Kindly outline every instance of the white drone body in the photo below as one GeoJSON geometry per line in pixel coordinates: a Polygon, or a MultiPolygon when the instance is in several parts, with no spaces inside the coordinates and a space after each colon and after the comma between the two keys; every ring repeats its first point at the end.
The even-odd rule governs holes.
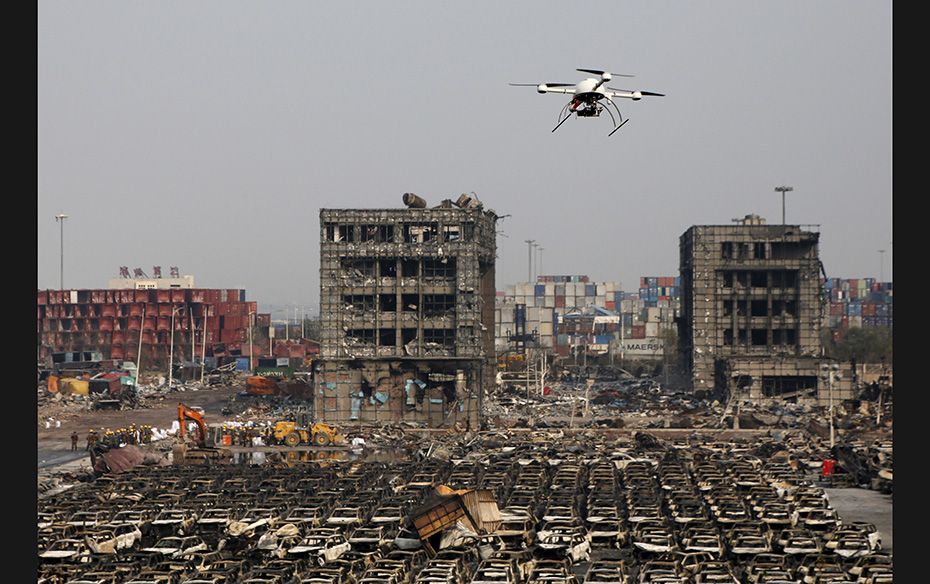
{"type": "Polygon", "coordinates": [[[515,86],[535,86],[538,93],[556,93],[569,94],[573,96],[572,100],[565,106],[559,116],[560,121],[551,132],[555,132],[573,113],[578,117],[598,117],[602,111],[606,110],[614,123],[615,127],[607,136],[611,136],[629,120],[624,120],[613,99],[618,98],[624,98],[637,101],[646,96],[664,96],[664,94],[637,90],[625,90],[610,88],[605,85],[615,76],[632,77],[631,75],[612,74],[605,71],[586,69],[578,69],[578,71],[597,74],[598,78],[587,78],[575,84],[559,83],[525,84],[510,83],[515,86]],[[611,104],[618,115],[620,122],[618,125],[609,107],[611,104]]]}

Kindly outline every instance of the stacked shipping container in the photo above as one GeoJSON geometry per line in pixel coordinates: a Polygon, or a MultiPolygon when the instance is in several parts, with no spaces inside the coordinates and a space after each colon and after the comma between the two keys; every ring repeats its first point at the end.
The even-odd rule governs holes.
{"type": "Polygon", "coordinates": [[[827,312],[825,325],[833,329],[844,330],[857,327],[887,327],[892,325],[893,311],[893,284],[889,282],[879,282],[872,278],[852,279],[829,278],[823,280],[824,290],[829,299],[829,307],[827,312]]]}
{"type": "MultiPolygon", "coordinates": [[[[140,339],[144,357],[151,361],[166,359],[171,342],[172,312],[175,335],[174,348],[177,361],[201,355],[205,342],[207,355],[213,354],[212,345],[223,342],[228,350],[236,350],[248,341],[249,314],[257,312],[257,302],[245,302],[245,291],[240,289],[100,289],[96,290],[39,290],[37,294],[37,329],[39,340],[39,359],[45,359],[49,352],[76,350],[99,350],[106,358],[134,360],[139,350],[140,339]]],[[[270,324],[270,314],[256,315],[256,325],[270,324]]]]}

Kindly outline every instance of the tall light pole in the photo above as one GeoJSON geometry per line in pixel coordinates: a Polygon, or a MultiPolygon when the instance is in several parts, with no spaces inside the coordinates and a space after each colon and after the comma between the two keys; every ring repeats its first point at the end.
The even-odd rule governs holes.
{"type": "Polygon", "coordinates": [[[880,277],[879,282],[883,282],[884,281],[883,272],[883,257],[886,250],[882,249],[878,250],[877,250],[880,255],[880,277]]]}
{"type": "Polygon", "coordinates": [[[789,186],[779,186],[775,187],[774,191],[781,192],[782,198],[782,225],[786,224],[785,203],[785,193],[793,191],[793,187],[789,186]]]}
{"type": "Polygon", "coordinates": [[[64,214],[59,214],[55,216],[56,222],[60,222],[60,290],[63,290],[63,267],[64,263],[63,258],[63,230],[64,220],[68,218],[68,215],[64,214]]]}
{"type": "Polygon", "coordinates": [[[530,239],[524,241],[528,244],[528,282],[532,283],[532,246],[535,240],[528,240],[530,239]]]}
{"type": "Polygon", "coordinates": [[[174,335],[175,331],[174,324],[175,320],[174,317],[176,313],[183,309],[183,305],[172,308],[170,326],[170,340],[169,363],[169,375],[168,388],[171,388],[173,380],[173,353],[174,335]]]}
{"type": "Polygon", "coordinates": [[[834,380],[842,377],[837,373],[839,369],[838,364],[822,364],[821,367],[825,372],[821,377],[828,381],[829,397],[829,402],[830,444],[831,450],[835,445],[834,410],[834,380]]]}
{"type": "Polygon", "coordinates": [[[249,369],[251,374],[254,368],[253,363],[253,352],[254,354],[252,333],[253,325],[253,318],[256,312],[249,311],[249,344],[250,348],[249,359],[249,369]]]}
{"type": "Polygon", "coordinates": [[[537,275],[543,275],[542,266],[542,253],[544,249],[542,246],[537,246],[537,260],[536,264],[537,271],[537,275]]]}

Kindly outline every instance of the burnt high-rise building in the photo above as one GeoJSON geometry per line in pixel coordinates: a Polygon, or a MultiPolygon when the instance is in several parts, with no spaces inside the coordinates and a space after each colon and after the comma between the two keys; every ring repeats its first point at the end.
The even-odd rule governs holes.
{"type": "Polygon", "coordinates": [[[496,215],[465,194],[454,204],[449,201],[433,208],[361,209],[321,209],[320,214],[321,362],[315,387],[316,417],[334,422],[411,421],[437,426],[461,425],[475,429],[479,426],[481,399],[495,377],[494,326],[496,215]]]}
{"type": "Polygon", "coordinates": [[[689,371],[693,389],[712,391],[745,399],[786,399],[818,396],[821,357],[822,271],[818,250],[819,233],[803,225],[768,225],[758,216],[750,215],[736,224],[692,226],[680,238],[681,314],[679,321],[679,350],[689,371]]]}

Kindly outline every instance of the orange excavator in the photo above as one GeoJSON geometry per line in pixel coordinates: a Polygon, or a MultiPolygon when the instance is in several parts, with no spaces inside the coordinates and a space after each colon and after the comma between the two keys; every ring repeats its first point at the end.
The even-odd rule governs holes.
{"type": "Polygon", "coordinates": [[[230,462],[233,454],[227,449],[207,446],[207,426],[203,414],[182,403],[178,403],[179,441],[174,447],[172,451],[175,464],[208,464],[212,462],[230,462]],[[198,435],[195,439],[195,447],[189,447],[185,441],[187,420],[192,420],[197,424],[198,435]]]}

